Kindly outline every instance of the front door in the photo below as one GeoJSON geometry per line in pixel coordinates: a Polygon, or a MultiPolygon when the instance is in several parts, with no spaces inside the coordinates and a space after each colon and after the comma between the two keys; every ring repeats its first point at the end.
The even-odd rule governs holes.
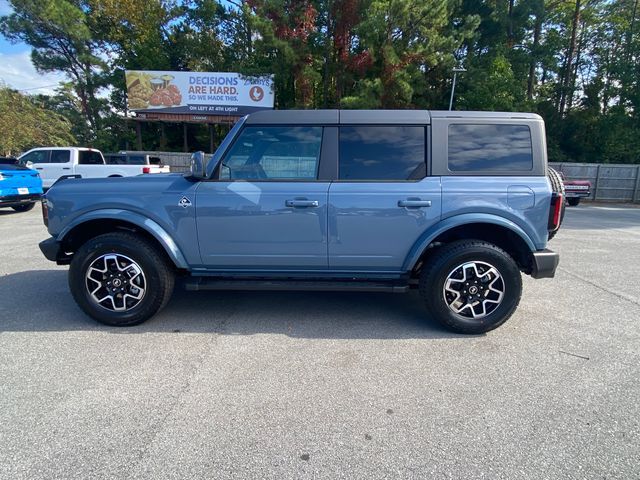
{"type": "Polygon", "coordinates": [[[426,158],[426,127],[422,125],[376,125],[358,126],[342,125],[339,131],[339,165],[338,180],[331,185],[329,195],[329,267],[333,269],[360,271],[372,270],[389,271],[400,271],[413,245],[428,228],[440,220],[441,212],[441,192],[440,177],[427,177],[426,158]]]}
{"type": "Polygon", "coordinates": [[[220,165],[219,178],[201,183],[196,192],[196,209],[199,245],[203,265],[208,268],[254,270],[327,269],[327,201],[329,182],[317,180],[323,128],[298,126],[246,126],[239,135],[220,165]]]}

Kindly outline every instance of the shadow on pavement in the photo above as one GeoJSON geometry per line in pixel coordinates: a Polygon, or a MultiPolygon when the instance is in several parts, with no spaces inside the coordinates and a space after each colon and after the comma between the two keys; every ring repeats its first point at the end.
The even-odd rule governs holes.
{"type": "Polygon", "coordinates": [[[117,328],[101,325],[82,313],[76,305],[68,289],[66,270],[36,270],[11,274],[0,278],[0,332],[22,331],[100,331],[118,334],[136,334],[154,332],[214,333],[228,335],[281,334],[296,338],[379,339],[474,337],[457,335],[446,330],[430,319],[417,293],[402,294],[323,292],[277,292],[231,291],[186,292],[178,284],[171,300],[164,310],[144,324],[135,327],[117,328]]]}

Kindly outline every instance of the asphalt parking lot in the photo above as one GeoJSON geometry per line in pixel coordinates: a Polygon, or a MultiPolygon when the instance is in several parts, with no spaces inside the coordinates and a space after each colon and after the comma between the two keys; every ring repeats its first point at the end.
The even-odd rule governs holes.
{"type": "Polygon", "coordinates": [[[315,293],[176,292],[167,309],[146,324],[128,329],[104,328],[83,315],[73,302],[66,283],[66,268],[53,265],[41,256],[36,243],[47,237],[38,208],[28,213],[0,212],[0,479],[69,478],[364,478],[532,478],[640,478],[640,207],[582,206],[568,209],[563,229],[549,246],[562,254],[556,279],[535,281],[526,276],[523,299],[517,312],[502,328],[481,336],[453,335],[432,323],[415,295],[315,293]]]}

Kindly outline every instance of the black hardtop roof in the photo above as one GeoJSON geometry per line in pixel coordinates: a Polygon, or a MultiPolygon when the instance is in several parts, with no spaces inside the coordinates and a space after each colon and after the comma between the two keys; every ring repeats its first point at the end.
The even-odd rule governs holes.
{"type": "Polygon", "coordinates": [[[264,110],[247,115],[246,124],[285,124],[289,125],[312,124],[425,124],[431,123],[431,118],[496,119],[514,119],[541,120],[540,116],[532,113],[512,112],[464,111],[405,110],[325,110],[264,110]]]}

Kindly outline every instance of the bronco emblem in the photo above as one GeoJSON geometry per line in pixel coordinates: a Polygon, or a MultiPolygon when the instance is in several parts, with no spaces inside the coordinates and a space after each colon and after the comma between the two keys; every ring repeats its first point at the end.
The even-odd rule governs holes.
{"type": "Polygon", "coordinates": [[[180,200],[178,205],[184,208],[190,207],[192,204],[190,200],[185,196],[183,196],[180,200]]]}

